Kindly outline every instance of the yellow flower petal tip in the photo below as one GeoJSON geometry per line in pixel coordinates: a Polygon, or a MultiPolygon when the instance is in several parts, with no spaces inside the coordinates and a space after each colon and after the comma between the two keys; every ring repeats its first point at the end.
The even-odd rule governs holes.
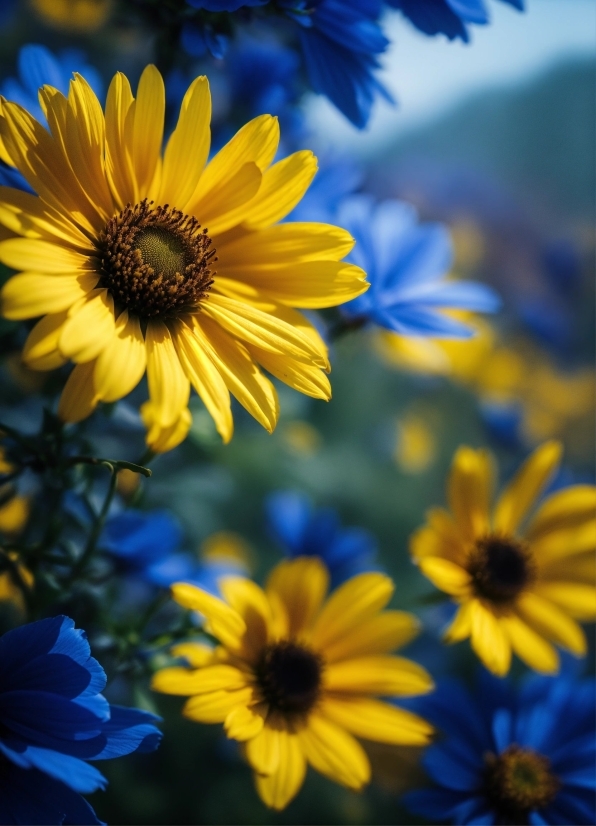
{"type": "Polygon", "coordinates": [[[152,687],[159,692],[190,695],[182,713],[191,720],[208,723],[222,722],[227,736],[243,743],[244,754],[253,771],[258,795],[269,808],[283,810],[299,791],[308,765],[337,783],[358,791],[369,782],[371,771],[368,757],[357,737],[384,743],[420,746],[428,742],[434,730],[424,719],[381,699],[395,695],[412,696],[433,690],[432,679],[422,667],[391,652],[411,639],[418,629],[417,620],[405,612],[384,610],[394,590],[390,578],[376,572],[361,574],[341,585],[328,597],[329,573],[320,559],[311,556],[282,561],[270,574],[265,591],[249,579],[228,576],[220,581],[223,600],[184,582],[171,587],[177,603],[204,614],[209,632],[220,641],[217,655],[194,650],[192,642],[176,646],[172,653],[188,656],[189,667],[169,667],[154,675],[152,687]]]}
{"type": "MultiPolygon", "coordinates": [[[[102,402],[115,402],[130,393],[146,374],[150,398],[141,411],[147,430],[147,446],[154,452],[170,451],[186,437],[193,423],[188,407],[191,388],[199,395],[225,443],[232,438],[231,394],[271,433],[280,415],[277,394],[268,374],[313,398],[330,399],[328,351],[325,342],[300,310],[336,306],[368,289],[363,270],[343,260],[354,243],[350,235],[340,228],[320,223],[281,223],[307,191],[318,166],[312,151],[300,151],[273,164],[280,138],[278,120],[266,114],[247,123],[210,161],[211,98],[207,78],[196,78],[186,93],[175,128],[162,151],[166,102],[163,79],[153,65],[143,71],[135,97],[126,77],[118,72],[110,84],[105,111],[82,76],[74,76],[66,99],[49,86],[39,90],[51,131],[14,103],[4,102],[0,114],[0,144],[5,159],[23,174],[36,195],[5,188],[0,199],[0,221],[14,236],[0,242],[0,262],[19,271],[2,289],[2,314],[14,320],[40,318],[25,344],[25,358],[32,369],[49,371],[71,360],[76,365],[59,405],[59,415],[66,422],[82,421],[102,402]]],[[[61,0],[59,4],[35,0],[40,9],[87,9],[107,5],[99,0],[61,0]]]]}
{"type": "Polygon", "coordinates": [[[434,508],[427,515],[427,524],[414,533],[409,546],[414,561],[435,586],[459,602],[459,609],[443,640],[449,644],[470,638],[473,650],[489,670],[501,677],[508,673],[513,652],[531,668],[543,674],[556,674],[559,669],[558,646],[579,657],[586,656],[586,637],[578,622],[596,620],[596,586],[594,580],[594,553],[596,549],[596,486],[576,485],[554,492],[536,505],[562,459],[562,445],[554,440],[544,443],[532,453],[492,506],[493,460],[486,451],[460,446],[454,457],[448,483],[449,511],[434,508]]]}

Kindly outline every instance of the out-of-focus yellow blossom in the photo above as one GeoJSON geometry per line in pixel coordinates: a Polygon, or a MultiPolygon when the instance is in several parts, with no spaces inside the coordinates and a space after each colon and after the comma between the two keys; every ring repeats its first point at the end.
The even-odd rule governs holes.
{"type": "Polygon", "coordinates": [[[484,259],[486,253],[484,237],[481,230],[474,222],[467,220],[462,220],[451,224],[450,229],[454,251],[454,269],[458,271],[472,271],[478,268],[484,259]]]}
{"type": "Polygon", "coordinates": [[[434,460],[436,455],[436,440],[430,426],[421,416],[414,413],[409,413],[397,421],[397,437],[394,458],[398,466],[403,472],[411,474],[419,474],[424,472],[434,460]]]}
{"type": "Polygon", "coordinates": [[[389,578],[378,572],[363,573],[345,582],[326,599],[330,576],[319,558],[298,557],[275,566],[264,590],[248,579],[226,576],[219,581],[223,600],[190,584],[176,583],[171,590],[177,603],[207,616],[206,630],[220,641],[215,650],[190,642],[175,647],[174,654],[185,657],[191,667],[169,667],[154,674],[153,690],[190,697],[182,712],[190,719],[205,723],[223,723],[228,737],[243,742],[247,760],[254,771],[257,790],[265,805],[278,810],[284,809],[301,788],[308,764],[334,781],[358,791],[370,781],[370,762],[357,737],[393,744],[425,745],[432,732],[431,726],[418,716],[377,698],[418,695],[432,690],[432,679],[420,665],[389,653],[414,637],[418,621],[408,613],[384,610],[395,588],[389,578]]]}
{"type": "Polygon", "coordinates": [[[91,32],[101,28],[108,18],[112,5],[112,0],[29,0],[32,8],[45,24],[54,28],[70,32],[91,32]]]}
{"type": "MultiPolygon", "coordinates": [[[[24,527],[29,516],[30,508],[30,503],[27,497],[19,495],[14,495],[0,506],[0,534],[12,535],[19,533],[24,527]]],[[[14,465],[7,459],[4,450],[0,446],[0,475],[10,474],[14,469],[14,465]]],[[[11,487],[7,484],[0,486],[0,499],[5,497],[11,487]]]]}
{"type": "Polygon", "coordinates": [[[427,515],[427,523],[412,536],[410,550],[414,561],[432,582],[459,604],[459,609],[444,638],[451,643],[471,638],[472,648],[490,670],[502,677],[509,671],[512,650],[531,668],[544,673],[557,673],[560,664],[555,644],[580,657],[587,653],[584,633],[577,621],[596,620],[595,556],[596,546],[596,486],[575,485],[548,495],[528,521],[528,515],[560,464],[562,449],[559,442],[551,441],[536,449],[498,498],[491,512],[493,489],[493,460],[488,452],[461,446],[455,455],[447,486],[449,509],[433,508],[427,515]]]}
{"type": "MultiPolygon", "coordinates": [[[[25,609],[25,601],[21,587],[15,582],[13,577],[9,571],[5,571],[0,574],[0,601],[5,602],[11,602],[20,612],[24,613],[25,609]]],[[[33,576],[29,570],[22,564],[17,564],[17,568],[19,576],[23,584],[28,588],[32,587],[34,580],[33,576]]],[[[8,556],[13,563],[17,563],[18,555],[11,551],[8,556]]]]}
{"type": "Polygon", "coordinates": [[[231,531],[219,531],[206,538],[201,545],[200,554],[202,558],[209,561],[227,563],[236,563],[248,572],[252,569],[252,552],[249,544],[241,535],[231,531]]]}
{"type": "Polygon", "coordinates": [[[283,429],[282,436],[286,444],[293,453],[303,456],[311,456],[318,452],[322,443],[322,437],[318,430],[308,422],[301,420],[296,420],[287,423],[283,429]]]}

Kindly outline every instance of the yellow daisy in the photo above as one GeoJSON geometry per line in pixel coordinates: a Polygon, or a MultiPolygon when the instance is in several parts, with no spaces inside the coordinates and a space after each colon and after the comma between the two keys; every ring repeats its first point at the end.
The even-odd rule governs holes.
{"type": "Polygon", "coordinates": [[[206,630],[220,641],[214,650],[193,642],[177,646],[172,653],[185,657],[193,668],[175,667],[164,669],[154,676],[153,689],[170,694],[192,695],[183,709],[186,717],[204,723],[223,723],[228,737],[245,743],[245,755],[255,774],[256,788],[265,805],[282,810],[301,788],[308,764],[332,780],[359,791],[370,780],[370,766],[365,751],[353,735],[382,743],[424,745],[430,737],[431,727],[418,716],[379,700],[375,696],[414,695],[429,692],[433,686],[428,673],[414,662],[387,654],[413,637],[418,629],[415,618],[404,612],[383,610],[395,589],[390,579],[379,572],[358,575],[337,588],[326,601],[329,578],[326,568],[318,558],[302,557],[280,563],[271,573],[265,591],[248,579],[227,576],[220,581],[223,601],[192,585],[179,583],[173,586],[174,599],[184,607],[201,612],[207,619],[206,630]]]}
{"type": "Polygon", "coordinates": [[[553,493],[542,502],[524,530],[520,530],[537,499],[558,467],[563,449],[559,442],[549,441],[536,449],[498,498],[491,517],[490,507],[493,471],[489,452],[461,446],[455,454],[447,487],[450,512],[439,507],[427,514],[427,523],[411,537],[411,553],[424,575],[461,605],[445,636],[447,642],[456,642],[470,637],[473,649],[489,669],[501,677],[509,671],[512,650],[532,669],[546,673],[557,673],[560,662],[554,644],[582,657],[586,652],[586,640],[578,621],[596,620],[595,558],[596,540],[596,486],[578,484],[553,493]]]}
{"type": "Polygon", "coordinates": [[[211,102],[208,81],[202,76],[193,81],[183,100],[178,122],[162,153],[165,101],[163,78],[154,66],[145,68],[134,99],[127,78],[118,72],[109,87],[105,113],[85,79],[75,74],[67,97],[48,85],[39,92],[48,130],[17,104],[0,101],[0,157],[20,170],[37,195],[0,187],[0,222],[11,236],[0,242],[0,262],[21,272],[8,281],[1,293],[2,312],[8,319],[42,318],[31,331],[23,352],[29,367],[47,371],[72,360],[76,364],[62,395],[58,412],[64,421],[78,421],[89,415],[100,401],[113,402],[128,394],[147,372],[149,400],[142,410],[151,448],[165,451],[183,439],[190,426],[189,395],[191,384],[204,402],[225,442],[233,436],[230,393],[270,432],[279,417],[276,391],[259,366],[301,392],[317,398],[330,399],[328,350],[313,326],[296,308],[313,309],[341,304],[368,288],[363,270],[341,261],[355,243],[346,231],[327,224],[280,222],[303,196],[317,170],[314,154],[303,150],[273,164],[279,141],[278,119],[265,114],[246,124],[209,162],[211,102]]]}

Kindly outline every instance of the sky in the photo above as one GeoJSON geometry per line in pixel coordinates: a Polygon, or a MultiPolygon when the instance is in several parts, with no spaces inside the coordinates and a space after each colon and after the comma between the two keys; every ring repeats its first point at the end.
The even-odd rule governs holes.
{"type": "Polygon", "coordinates": [[[323,98],[313,96],[308,103],[308,111],[317,144],[326,142],[326,136],[332,133],[334,147],[362,155],[369,154],[382,145],[435,118],[474,93],[491,88],[511,88],[526,82],[555,64],[569,58],[596,54],[596,0],[526,0],[527,11],[522,14],[506,3],[488,0],[492,18],[489,26],[473,26],[471,43],[450,42],[444,37],[429,38],[419,33],[399,14],[391,13],[384,22],[384,30],[392,43],[383,59],[384,67],[379,77],[397,100],[397,108],[381,102],[377,103],[368,127],[363,133],[354,128],[323,98]]]}

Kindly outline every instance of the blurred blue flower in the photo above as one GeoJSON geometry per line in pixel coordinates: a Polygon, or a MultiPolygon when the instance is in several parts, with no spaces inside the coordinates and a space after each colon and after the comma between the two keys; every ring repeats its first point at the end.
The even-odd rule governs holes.
{"type": "Polygon", "coordinates": [[[107,521],[101,540],[101,547],[116,559],[125,573],[142,580],[150,585],[167,588],[174,582],[183,581],[192,583],[215,594],[219,594],[217,580],[222,576],[230,574],[246,575],[246,568],[240,560],[220,556],[213,558],[200,558],[190,553],[181,551],[183,536],[182,530],[176,519],[166,511],[143,512],[129,509],[116,514],[107,521]]]}
{"type": "MultiPolygon", "coordinates": [[[[425,34],[430,35],[443,34],[451,40],[458,38],[465,42],[469,42],[469,35],[466,24],[487,24],[490,18],[484,0],[385,0],[387,4],[399,10],[410,20],[413,25],[425,34]]],[[[521,11],[524,11],[524,0],[501,0],[521,11]]]]}
{"type": "Polygon", "coordinates": [[[86,761],[108,759],[132,753],[154,751],[162,736],[154,724],[159,718],[143,711],[110,705],[101,693],[106,683],[106,676],[100,664],[91,656],[85,633],[74,628],[74,622],[69,617],[60,616],[25,625],[6,633],[0,640],[0,751],[4,758],[0,775],[0,822],[6,824],[99,824],[92,807],[79,795],[104,788],[107,782],[101,773],[86,761]]]}
{"type": "MultiPolygon", "coordinates": [[[[103,97],[103,82],[99,73],[95,68],[87,63],[84,54],[77,50],[65,50],[57,54],[52,53],[46,46],[28,43],[19,50],[17,61],[18,77],[8,77],[0,85],[0,94],[8,100],[16,102],[24,108],[40,122],[45,125],[46,121],[38,99],[38,89],[44,85],[51,85],[67,96],[73,72],[78,72],[83,75],[100,99],[103,97]]],[[[0,185],[8,186],[32,192],[31,188],[19,171],[0,161],[0,185]]]]}
{"type": "Polygon", "coordinates": [[[281,491],[268,495],[265,506],[268,531],[290,557],[302,556],[320,556],[330,571],[332,588],[353,576],[366,571],[379,569],[376,559],[377,553],[377,542],[370,533],[361,528],[343,528],[336,512],[330,508],[315,509],[307,495],[290,491],[281,491]]]}
{"type": "Polygon", "coordinates": [[[318,157],[319,165],[319,170],[307,191],[299,203],[285,219],[291,221],[298,221],[332,223],[336,221],[337,211],[343,199],[352,194],[358,189],[364,176],[363,168],[351,157],[337,157],[331,158],[323,154],[318,157]]]}
{"type": "Polygon", "coordinates": [[[473,697],[458,681],[440,682],[437,692],[409,705],[444,732],[445,739],[428,749],[422,762],[437,787],[408,793],[403,800],[413,812],[431,820],[461,824],[593,824],[596,820],[596,799],[595,680],[579,680],[565,674],[556,678],[532,676],[517,691],[510,683],[483,672],[473,697]]]}
{"type": "Polygon", "coordinates": [[[479,312],[495,312],[500,305],[500,299],[490,287],[471,281],[449,281],[446,277],[452,263],[452,243],[447,227],[437,224],[419,224],[416,210],[406,203],[390,200],[377,204],[369,196],[357,195],[344,200],[338,212],[338,223],[352,233],[357,242],[349,258],[367,272],[371,287],[365,294],[342,306],[342,311],[353,321],[370,321],[401,335],[452,338],[468,338],[475,333],[470,326],[446,314],[440,310],[463,310],[479,312]]]}
{"type": "Polygon", "coordinates": [[[224,34],[214,31],[212,27],[207,23],[203,23],[199,21],[186,21],[182,27],[180,37],[180,43],[185,52],[192,57],[198,58],[210,54],[217,59],[223,58],[226,53],[228,46],[228,38],[224,34]]]}
{"type": "Polygon", "coordinates": [[[196,9],[200,9],[213,12],[233,12],[242,7],[248,7],[261,6],[267,4],[271,0],[185,0],[189,5],[196,9]]]}
{"type": "Polygon", "coordinates": [[[379,67],[378,55],[385,51],[389,43],[377,22],[382,8],[381,0],[313,0],[312,9],[309,14],[294,17],[301,24],[300,38],[308,76],[312,87],[315,91],[328,97],[335,106],[358,128],[363,129],[368,122],[374,100],[379,95],[393,103],[391,96],[382,84],[375,78],[374,73],[379,67]]]}

